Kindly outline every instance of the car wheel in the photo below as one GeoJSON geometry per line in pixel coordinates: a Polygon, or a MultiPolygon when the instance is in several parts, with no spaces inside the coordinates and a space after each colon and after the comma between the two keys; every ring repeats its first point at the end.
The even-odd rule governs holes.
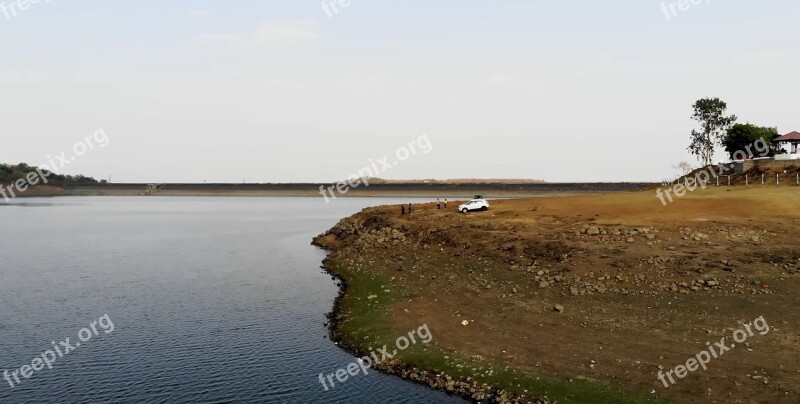
{"type": "Polygon", "coordinates": [[[489,208],[485,206],[484,206],[479,210],[484,211],[485,211],[489,208]]]}
{"type": "Polygon", "coordinates": [[[465,214],[468,213],[468,209],[467,208],[463,208],[461,212],[465,214]]]}

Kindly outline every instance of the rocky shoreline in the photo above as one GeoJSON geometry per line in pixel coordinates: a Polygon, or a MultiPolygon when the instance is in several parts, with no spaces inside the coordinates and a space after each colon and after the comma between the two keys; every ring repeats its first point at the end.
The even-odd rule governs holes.
{"type": "MultiPolygon", "coordinates": [[[[372,369],[394,376],[477,403],[526,404],[553,404],[557,402],[544,399],[538,399],[512,393],[485,383],[480,383],[471,378],[457,379],[443,372],[420,368],[411,364],[395,360],[385,362],[373,365],[372,369]]],[[[348,291],[348,282],[346,277],[331,269],[329,255],[323,262],[322,268],[336,280],[340,282],[340,291],[334,302],[332,312],[327,314],[330,340],[345,351],[357,357],[367,356],[369,352],[368,348],[348,339],[341,331],[341,308],[342,300],[348,291]]],[[[350,235],[369,232],[369,229],[362,227],[353,227],[352,223],[356,223],[349,218],[341,221],[333,228],[315,238],[311,244],[332,252],[336,250],[335,244],[330,242],[331,234],[350,235]]],[[[402,237],[395,233],[392,240],[403,241],[402,237]]]]}
{"type": "Polygon", "coordinates": [[[314,244],[330,250],[323,267],[343,283],[329,323],[331,339],[355,356],[367,353],[371,345],[415,324],[427,324],[436,335],[435,348],[377,366],[378,370],[476,402],[523,403],[637,403],[685,401],[767,402],[800,396],[800,380],[791,365],[800,353],[782,348],[800,340],[794,309],[800,284],[800,240],[785,236],[800,224],[793,203],[798,194],[778,189],[770,210],[758,210],[766,196],[762,192],[744,191],[733,194],[721,190],[709,197],[699,195],[666,209],[653,203],[650,192],[494,201],[488,212],[465,214],[437,208],[435,204],[415,204],[413,218],[394,206],[371,207],[347,218],[314,239],[314,244]],[[655,375],[694,355],[704,342],[729,337],[731,328],[764,314],[778,331],[760,337],[728,360],[715,363],[715,371],[682,381],[680,387],[665,389],[655,375]],[[753,384],[752,374],[769,375],[770,385],[753,384]]]}

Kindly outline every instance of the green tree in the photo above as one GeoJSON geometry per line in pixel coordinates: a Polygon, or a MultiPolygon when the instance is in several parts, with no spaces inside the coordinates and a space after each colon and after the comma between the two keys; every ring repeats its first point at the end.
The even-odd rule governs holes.
{"type": "MultiPolygon", "coordinates": [[[[754,157],[773,156],[778,152],[772,140],[780,136],[776,128],[761,127],[748,123],[746,124],[736,124],[729,128],[721,141],[723,146],[731,158],[734,159],[734,153],[740,154],[743,153],[747,157],[754,157]],[[758,144],[759,139],[764,143],[758,144]]],[[[736,157],[741,158],[741,156],[736,157]]]]}
{"type": "MultiPolygon", "coordinates": [[[[16,165],[4,164],[0,163],[0,185],[8,185],[13,183],[17,180],[26,178],[28,174],[35,173],[38,175],[38,168],[24,163],[20,163],[16,165]]],[[[42,170],[42,172],[47,178],[48,184],[55,185],[68,185],[95,184],[99,183],[96,179],[82,175],[60,175],[47,170],[42,170]]]]}
{"type": "Polygon", "coordinates": [[[698,121],[701,127],[700,130],[692,130],[691,137],[691,142],[688,148],[689,152],[698,157],[698,160],[702,162],[704,166],[711,165],[715,148],[720,143],[722,138],[726,132],[737,119],[735,115],[726,116],[727,104],[718,98],[705,98],[697,101],[693,106],[694,112],[691,119],[698,121]]]}

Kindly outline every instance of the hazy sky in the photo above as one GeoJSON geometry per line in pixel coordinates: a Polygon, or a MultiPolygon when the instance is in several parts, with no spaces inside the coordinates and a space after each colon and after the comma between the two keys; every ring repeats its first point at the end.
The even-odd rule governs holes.
{"type": "MultiPolygon", "coordinates": [[[[380,174],[387,178],[538,178],[550,181],[624,181],[657,180],[673,175],[673,163],[695,160],[687,154],[692,103],[703,96],[721,97],[742,121],[778,127],[781,134],[800,129],[800,31],[797,27],[800,5],[797,0],[705,0],[668,18],[657,0],[399,1],[355,0],[330,18],[318,0],[254,1],[43,1],[15,14],[0,14],[0,161],[41,163],[62,152],[72,155],[73,145],[102,127],[109,139],[107,147],[96,147],[61,169],[61,173],[81,173],[118,182],[261,182],[329,181],[342,179],[425,134],[431,142],[431,153],[415,155],[380,174]]],[[[17,1],[1,0],[7,7],[17,1]]]]}

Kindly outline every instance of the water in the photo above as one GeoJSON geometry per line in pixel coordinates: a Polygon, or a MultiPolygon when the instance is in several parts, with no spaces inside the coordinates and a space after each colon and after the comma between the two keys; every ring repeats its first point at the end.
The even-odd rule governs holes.
{"type": "Polygon", "coordinates": [[[331,227],[340,219],[370,205],[406,202],[410,199],[341,198],[326,205],[320,198],[84,197],[15,200],[21,206],[0,206],[2,233],[0,257],[0,371],[18,369],[68,337],[74,346],[80,330],[107,313],[110,320],[95,324],[96,334],[88,328],[91,339],[30,377],[14,387],[0,379],[0,403],[49,402],[152,402],[175,403],[248,402],[365,402],[463,402],[439,392],[375,372],[354,377],[326,392],[316,376],[344,367],[355,359],[328,341],[324,314],[330,311],[338,289],[333,280],[319,268],[325,252],[309,244],[312,237],[331,227]]]}

